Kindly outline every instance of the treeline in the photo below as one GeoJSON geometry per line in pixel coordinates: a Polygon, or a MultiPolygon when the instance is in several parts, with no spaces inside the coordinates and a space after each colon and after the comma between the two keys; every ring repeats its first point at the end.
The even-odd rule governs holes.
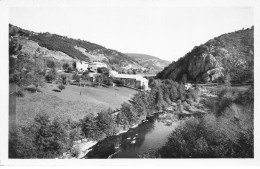
{"type": "Polygon", "coordinates": [[[10,130],[9,145],[9,158],[53,158],[61,156],[63,152],[67,152],[70,151],[74,141],[86,138],[90,140],[101,140],[117,133],[121,130],[125,130],[134,125],[141,123],[146,117],[151,116],[155,113],[162,111],[172,102],[176,102],[178,100],[185,100],[189,94],[190,98],[192,95],[185,92],[184,85],[170,80],[161,81],[159,80],[153,80],[150,82],[151,86],[151,91],[147,92],[140,92],[133,97],[129,103],[123,103],[119,112],[114,112],[111,110],[104,110],[96,115],[90,114],[86,115],[84,118],[77,122],[69,120],[65,121],[51,118],[45,114],[38,114],[32,123],[25,126],[18,126],[14,127],[10,130]]]}
{"type": "Polygon", "coordinates": [[[242,93],[234,89],[227,88],[219,92],[217,101],[211,99],[207,100],[205,104],[210,108],[209,114],[206,115],[200,118],[190,118],[182,125],[177,128],[171,135],[166,145],[156,152],[149,153],[144,156],[149,157],[174,158],[254,158],[254,125],[253,121],[254,113],[254,89],[250,88],[246,93],[242,93]]]}

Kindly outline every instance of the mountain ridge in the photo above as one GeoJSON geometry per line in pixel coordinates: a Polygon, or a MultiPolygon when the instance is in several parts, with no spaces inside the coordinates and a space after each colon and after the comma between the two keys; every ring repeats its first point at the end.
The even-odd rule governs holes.
{"type": "Polygon", "coordinates": [[[98,61],[103,62],[107,64],[115,70],[120,69],[139,69],[143,68],[135,60],[121,52],[111,49],[106,48],[100,45],[90,42],[84,40],[69,38],[68,37],[49,33],[50,32],[39,33],[32,31],[27,30],[11,24],[9,24],[9,38],[15,38],[19,44],[23,46],[22,51],[32,56],[38,47],[43,57],[49,57],[51,52],[52,53],[58,52],[62,53],[62,56],[66,56],[65,58],[71,57],[73,61],[74,60],[91,61],[98,61]]]}
{"type": "Polygon", "coordinates": [[[164,60],[154,56],[146,54],[134,53],[124,53],[127,55],[131,57],[137,61],[138,63],[144,67],[149,69],[155,73],[155,74],[162,70],[163,70],[163,68],[167,66],[172,62],[164,60]]]}

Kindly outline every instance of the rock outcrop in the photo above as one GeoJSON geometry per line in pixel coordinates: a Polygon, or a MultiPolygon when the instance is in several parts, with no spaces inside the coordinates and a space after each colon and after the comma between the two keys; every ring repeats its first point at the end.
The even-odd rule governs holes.
{"type": "Polygon", "coordinates": [[[232,80],[243,81],[250,79],[253,79],[253,73],[254,51],[254,37],[253,32],[254,28],[253,27],[250,29],[242,30],[231,33],[225,34],[218,37],[210,40],[204,44],[199,46],[194,47],[191,51],[177,61],[172,63],[162,71],[157,74],[157,78],[164,79],[172,79],[177,81],[204,82],[222,82],[225,74],[229,74],[232,80]]]}

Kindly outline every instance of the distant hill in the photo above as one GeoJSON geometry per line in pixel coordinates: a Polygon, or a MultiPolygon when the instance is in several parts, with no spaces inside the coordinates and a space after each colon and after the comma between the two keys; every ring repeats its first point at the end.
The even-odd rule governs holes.
{"type": "Polygon", "coordinates": [[[171,62],[164,60],[161,59],[157,57],[149,55],[144,54],[130,53],[126,53],[126,55],[127,55],[134,59],[142,66],[146,68],[150,69],[150,71],[154,73],[158,73],[159,71],[163,70],[164,67],[168,66],[171,62]]]}
{"type": "Polygon", "coordinates": [[[86,41],[78,39],[74,39],[59,35],[46,32],[47,33],[38,33],[20,28],[16,26],[9,24],[9,37],[17,40],[17,41],[22,47],[22,52],[23,52],[33,57],[37,48],[39,48],[41,53],[42,53],[41,57],[53,59],[57,61],[61,61],[65,62],[75,60],[92,61],[96,61],[103,62],[107,64],[117,70],[120,69],[140,69],[144,67],[137,63],[135,59],[127,55],[112,49],[108,49],[100,45],[96,44],[86,41]]]}
{"type": "Polygon", "coordinates": [[[250,28],[244,29],[219,36],[206,42],[206,43],[199,46],[195,46],[191,51],[177,61],[173,62],[162,71],[158,73],[156,77],[162,79],[172,79],[178,81],[203,82],[222,82],[226,75],[230,75],[231,81],[236,82],[253,81],[254,69],[254,28],[253,26],[250,28]]]}

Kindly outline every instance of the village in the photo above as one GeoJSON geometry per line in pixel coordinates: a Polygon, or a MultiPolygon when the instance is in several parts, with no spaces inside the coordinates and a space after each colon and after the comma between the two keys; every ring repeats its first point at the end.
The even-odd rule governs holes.
{"type": "MultiPolygon", "coordinates": [[[[148,79],[147,79],[141,75],[135,74],[121,74],[119,73],[115,70],[111,70],[107,64],[100,62],[90,62],[80,61],[78,60],[73,63],[74,64],[76,69],[69,74],[74,73],[72,77],[71,76],[70,84],[79,85],[81,86],[92,85],[96,87],[101,86],[106,86],[104,87],[111,86],[122,86],[134,89],[141,90],[150,90],[149,86],[148,85],[148,79]]],[[[66,71],[66,67],[64,71],[64,67],[63,65],[63,69],[58,69],[58,73],[62,75],[62,74],[66,74],[67,70],[66,71]]]]}

